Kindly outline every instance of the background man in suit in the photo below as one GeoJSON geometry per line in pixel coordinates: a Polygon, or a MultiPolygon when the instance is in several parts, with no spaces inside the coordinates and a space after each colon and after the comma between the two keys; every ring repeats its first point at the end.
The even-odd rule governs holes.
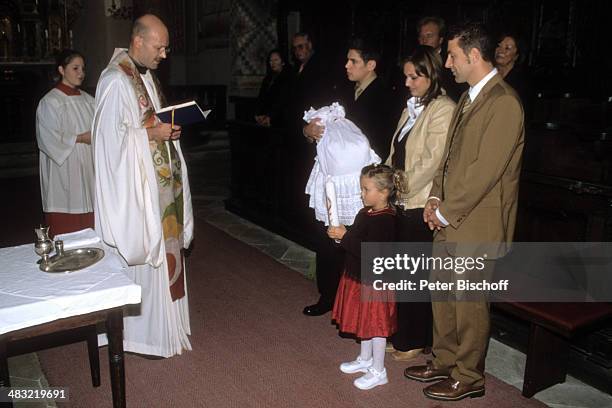
{"type": "Polygon", "coordinates": [[[418,42],[421,45],[427,45],[433,48],[439,54],[441,54],[446,30],[446,26],[444,21],[442,18],[434,16],[422,17],[417,24],[418,42]]]}
{"type": "MultiPolygon", "coordinates": [[[[487,253],[484,277],[492,272],[494,260],[507,252],[514,233],[521,161],[524,141],[523,108],[515,91],[503,81],[493,66],[494,41],[482,25],[477,23],[467,23],[453,28],[449,35],[447,67],[451,69],[457,82],[467,82],[471,87],[462,96],[454,115],[443,161],[438,169],[423,216],[430,228],[437,230],[434,240],[434,255],[446,257],[466,256],[481,257],[487,253]]],[[[434,325],[433,351],[436,358],[425,365],[406,368],[405,377],[425,382],[443,380],[424,389],[426,397],[442,400],[457,400],[484,395],[484,360],[487,348],[490,322],[487,301],[453,301],[432,302],[434,325]]]]}
{"type": "MultiPolygon", "coordinates": [[[[436,16],[427,16],[420,19],[417,25],[418,44],[431,46],[441,58],[443,65],[447,55],[447,50],[444,46],[444,41],[446,37],[446,25],[443,18],[436,16]]],[[[468,88],[454,81],[452,73],[449,69],[443,69],[441,81],[446,93],[453,101],[457,102],[462,93],[468,88]]]]}
{"type": "Polygon", "coordinates": [[[329,67],[321,60],[321,56],[315,51],[311,37],[308,33],[302,32],[297,32],[292,39],[292,49],[296,63],[295,65],[293,94],[294,104],[300,124],[304,111],[309,109],[311,106],[317,108],[326,103],[330,96],[331,92],[331,81],[328,74],[329,67]]]}
{"type": "Polygon", "coordinates": [[[304,112],[312,106],[317,107],[327,103],[332,93],[332,82],[327,72],[329,68],[323,60],[320,53],[316,52],[311,36],[305,32],[298,32],[292,36],[292,49],[295,62],[291,80],[290,102],[287,125],[290,136],[284,140],[291,154],[283,157],[284,163],[283,167],[287,170],[283,176],[283,183],[288,199],[288,205],[283,211],[299,225],[301,230],[315,229],[312,223],[312,212],[308,206],[308,199],[304,191],[316,152],[312,145],[305,140],[302,134],[304,112]]]}

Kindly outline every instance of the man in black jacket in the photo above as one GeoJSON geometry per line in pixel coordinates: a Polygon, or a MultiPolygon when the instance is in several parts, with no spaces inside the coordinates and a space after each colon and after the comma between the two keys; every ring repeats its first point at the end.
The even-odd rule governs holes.
{"type": "MultiPolygon", "coordinates": [[[[317,109],[323,105],[328,105],[337,100],[344,106],[347,118],[355,123],[369,139],[371,146],[380,157],[383,162],[388,155],[395,125],[401,110],[401,106],[393,95],[392,91],[377,77],[376,68],[380,60],[380,54],[372,47],[362,40],[357,39],[351,42],[347,55],[346,73],[353,86],[339,91],[334,98],[330,97],[326,102],[313,106],[317,109]]],[[[320,297],[317,303],[304,307],[303,314],[310,316],[318,316],[326,313],[332,309],[344,262],[344,252],[342,248],[334,243],[326,234],[326,227],[318,222],[316,265],[316,278],[320,297]]],[[[311,142],[320,139],[324,131],[324,127],[315,119],[303,128],[303,134],[311,142]]]]}
{"type": "Polygon", "coordinates": [[[283,210],[286,214],[287,218],[291,219],[294,227],[305,234],[316,228],[312,221],[312,212],[308,206],[308,198],[304,191],[316,154],[314,147],[304,139],[302,129],[304,124],[303,115],[310,107],[317,107],[327,104],[331,97],[332,91],[331,81],[326,71],[328,67],[324,62],[319,52],[315,52],[311,36],[305,32],[298,32],[292,38],[292,49],[295,63],[292,75],[288,110],[287,137],[283,141],[286,147],[286,153],[282,157],[284,170],[283,180],[285,203],[283,210]]]}
{"type": "Polygon", "coordinates": [[[303,113],[311,107],[317,108],[328,103],[332,91],[332,87],[329,72],[329,67],[324,64],[319,53],[315,52],[311,38],[309,34],[304,32],[298,32],[293,36],[292,43],[292,48],[294,56],[296,62],[295,67],[293,89],[293,102],[298,119],[301,123],[303,113]]]}
{"type": "MultiPolygon", "coordinates": [[[[362,39],[354,39],[349,46],[345,68],[348,79],[353,85],[349,87],[340,87],[336,97],[345,109],[347,118],[355,123],[367,137],[371,146],[383,161],[387,158],[394,129],[401,110],[401,103],[382,79],[377,76],[376,70],[381,58],[380,53],[368,42],[362,39]]],[[[320,138],[324,130],[315,120],[304,127],[304,134],[308,140],[314,141],[320,138]]],[[[328,100],[328,104],[334,101],[328,100]]]]}

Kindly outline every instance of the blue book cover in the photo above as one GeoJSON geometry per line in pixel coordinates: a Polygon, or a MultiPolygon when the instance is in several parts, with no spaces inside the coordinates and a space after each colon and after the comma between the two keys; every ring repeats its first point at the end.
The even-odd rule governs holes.
{"type": "Polygon", "coordinates": [[[204,121],[212,110],[203,111],[195,101],[191,101],[184,103],[166,107],[156,112],[156,114],[163,123],[172,123],[172,112],[174,109],[174,124],[178,124],[182,127],[187,125],[204,121]]]}

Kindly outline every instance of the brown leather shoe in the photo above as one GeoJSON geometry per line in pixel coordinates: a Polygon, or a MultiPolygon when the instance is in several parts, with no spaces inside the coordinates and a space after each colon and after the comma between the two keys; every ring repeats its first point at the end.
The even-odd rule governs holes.
{"type": "Polygon", "coordinates": [[[432,361],[427,361],[427,365],[421,365],[409,367],[405,369],[404,374],[406,378],[423,382],[428,382],[447,379],[450,374],[448,369],[439,369],[435,368],[432,361]]]}
{"type": "Polygon", "coordinates": [[[423,391],[426,397],[437,400],[450,401],[457,401],[469,397],[473,398],[477,397],[481,397],[485,395],[485,386],[475,386],[464,384],[452,378],[447,378],[447,379],[426,387],[423,391]]]}
{"type": "Polygon", "coordinates": [[[422,353],[423,349],[411,349],[413,350],[405,351],[406,352],[400,351],[394,351],[391,355],[392,358],[396,361],[409,361],[417,357],[422,353]]]}

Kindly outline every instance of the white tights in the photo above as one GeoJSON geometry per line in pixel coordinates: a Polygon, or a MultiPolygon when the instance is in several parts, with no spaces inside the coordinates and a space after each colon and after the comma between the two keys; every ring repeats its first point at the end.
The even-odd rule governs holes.
{"type": "Polygon", "coordinates": [[[376,371],[381,372],[384,368],[384,362],[386,342],[386,338],[382,337],[375,337],[369,340],[362,340],[361,345],[360,358],[363,360],[368,360],[373,357],[373,367],[376,371]]]}

